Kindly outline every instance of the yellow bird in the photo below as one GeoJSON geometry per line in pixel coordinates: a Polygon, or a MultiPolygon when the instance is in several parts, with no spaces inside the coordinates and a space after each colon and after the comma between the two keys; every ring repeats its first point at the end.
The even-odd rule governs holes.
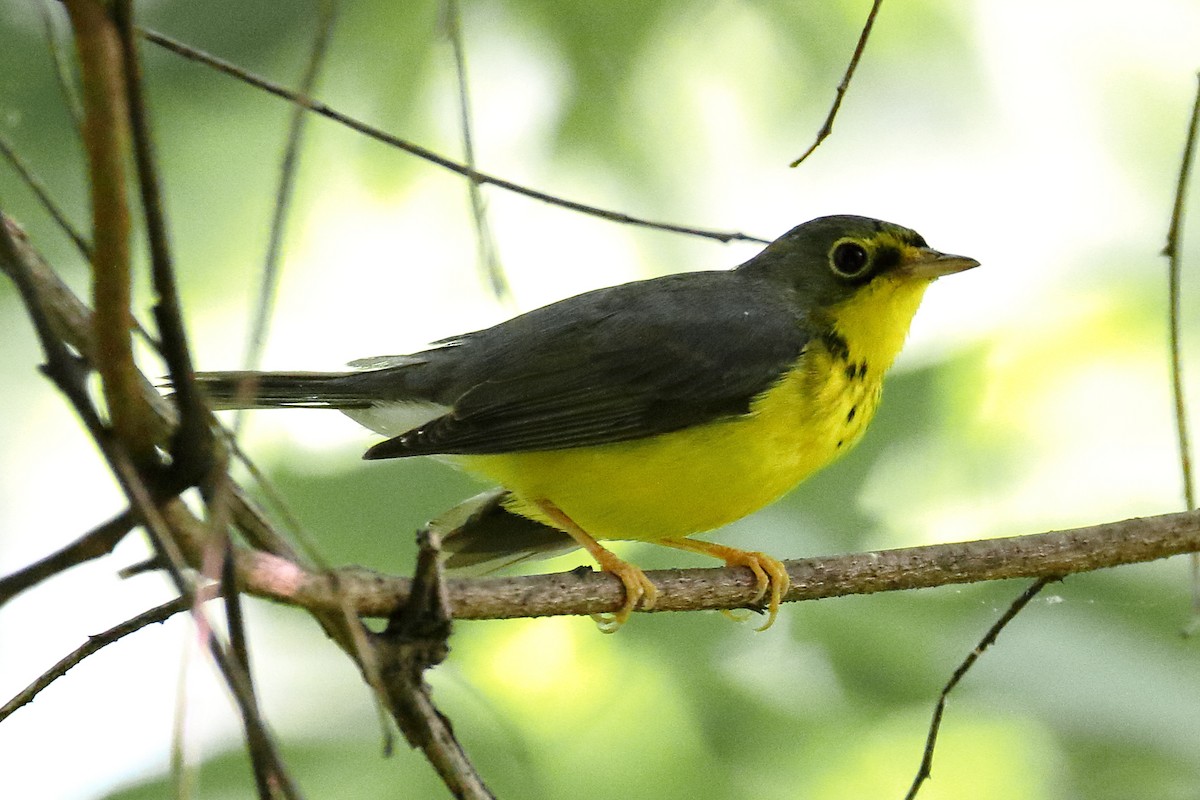
{"type": "Polygon", "coordinates": [[[420,353],[352,361],[353,371],[331,373],[211,372],[197,375],[216,408],[312,407],[337,409],[387,438],[364,453],[367,459],[437,455],[504,487],[451,512],[446,546],[450,568],[517,560],[526,556],[579,545],[625,585],[625,602],[601,627],[615,631],[635,608],[653,609],[658,591],[639,568],[619,558],[599,542],[607,540],[642,540],[712,556],[752,570],[771,625],[790,582],[783,564],[772,556],[688,538],[739,519],[774,501],[858,442],[878,406],[884,374],[898,354],[928,284],[941,276],[979,266],[974,259],[937,252],[911,229],[874,219],[844,215],[817,218],[785,233],[750,260],[732,270],[682,273],[590,291],[518,316],[491,328],[442,340],[420,353]]]}

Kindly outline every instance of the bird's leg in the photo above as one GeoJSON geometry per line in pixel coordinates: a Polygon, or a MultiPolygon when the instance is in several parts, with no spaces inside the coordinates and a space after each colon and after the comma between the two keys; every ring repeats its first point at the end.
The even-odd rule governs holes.
{"type": "Polygon", "coordinates": [[[625,589],[625,603],[614,614],[592,615],[603,633],[613,633],[622,626],[640,602],[644,610],[652,609],[657,599],[657,589],[641,569],[621,559],[604,547],[554,504],[546,500],[539,500],[535,502],[552,524],[565,532],[591,555],[603,571],[611,573],[620,579],[625,589]]]}
{"type": "Polygon", "coordinates": [[[762,601],[770,588],[770,597],[767,603],[768,619],[758,630],[763,631],[770,627],[776,619],[780,604],[790,585],[790,579],[782,562],[761,552],[743,550],[713,543],[683,538],[655,540],[655,543],[710,556],[722,560],[729,566],[746,566],[753,572],[756,580],[755,602],[762,601]]]}

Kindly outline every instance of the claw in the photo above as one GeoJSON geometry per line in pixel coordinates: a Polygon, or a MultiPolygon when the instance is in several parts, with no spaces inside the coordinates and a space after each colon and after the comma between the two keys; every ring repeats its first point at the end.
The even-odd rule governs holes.
{"type": "Polygon", "coordinates": [[[790,579],[782,562],[761,552],[743,550],[713,543],[687,539],[665,539],[656,543],[707,555],[722,560],[729,566],[744,566],[749,568],[755,576],[756,586],[755,602],[761,602],[769,591],[769,598],[766,605],[767,621],[756,630],[763,631],[771,627],[777,617],[780,604],[790,585],[790,579]]]}
{"type": "Polygon", "coordinates": [[[603,571],[612,574],[622,582],[625,592],[625,601],[616,612],[591,615],[602,633],[615,633],[639,606],[644,610],[652,610],[657,600],[658,590],[640,568],[621,559],[598,543],[593,537],[581,528],[567,515],[547,500],[537,503],[553,522],[589,552],[603,571]]]}

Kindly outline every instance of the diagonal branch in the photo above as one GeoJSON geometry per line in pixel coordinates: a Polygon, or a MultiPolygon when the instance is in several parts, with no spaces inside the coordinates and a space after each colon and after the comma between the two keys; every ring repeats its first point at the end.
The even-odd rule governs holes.
{"type": "Polygon", "coordinates": [[[137,523],[133,514],[127,510],[91,530],[72,543],[50,555],[0,579],[0,607],[18,594],[72,567],[109,554],[137,523]]]}
{"type": "Polygon", "coordinates": [[[957,667],[941,691],[933,713],[923,752],[923,756],[916,775],[904,800],[914,800],[924,782],[931,778],[933,757],[938,735],[949,695],[988,647],[995,643],[999,635],[1043,588],[1057,578],[1048,576],[1039,579],[1031,585],[1019,596],[990,628],[979,642],[957,667]]]}
{"type": "Polygon", "coordinates": [[[854,51],[841,81],[836,90],[835,97],[822,126],[819,130],[814,141],[804,153],[789,164],[791,168],[797,167],[816,151],[816,150],[832,132],[834,121],[839,111],[856,69],[864,51],[875,21],[882,4],[882,0],[874,0],[862,29],[854,51]]]}
{"type": "MultiPolygon", "coordinates": [[[[91,655],[129,635],[150,625],[164,622],[175,614],[187,611],[191,606],[187,598],[179,597],[142,613],[99,634],[89,636],[85,643],[60,660],[0,708],[0,722],[4,721],[15,711],[33,701],[39,693],[91,655]]],[[[201,599],[210,599],[214,594],[209,590],[201,599]]]]}
{"type": "Polygon", "coordinates": [[[305,107],[311,111],[378,141],[401,150],[480,184],[486,184],[555,206],[619,223],[711,239],[722,242],[745,241],[769,244],[768,240],[738,232],[723,232],[654,221],[569,200],[492,175],[472,170],[469,166],[449,159],[431,150],[383,131],[338,111],[315,99],[303,96],[224,60],[198,50],[155,31],[141,28],[140,33],[153,43],[190,60],[194,60],[285,100],[305,107]]]}

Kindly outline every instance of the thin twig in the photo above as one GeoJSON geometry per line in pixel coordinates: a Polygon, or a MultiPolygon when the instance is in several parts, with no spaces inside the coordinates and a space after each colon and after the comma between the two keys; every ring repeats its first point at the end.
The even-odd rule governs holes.
{"type": "Polygon", "coordinates": [[[211,416],[196,387],[175,275],[149,112],[145,100],[132,0],[119,0],[113,6],[124,76],[124,88],[134,157],[150,254],[152,285],[158,297],[153,309],[161,342],[161,353],[167,365],[179,411],[179,422],[170,442],[171,474],[177,489],[204,484],[218,458],[215,452],[217,446],[209,421],[211,416]]]}
{"type": "Polygon", "coordinates": [[[77,134],[82,141],[83,118],[82,105],[72,77],[69,63],[59,43],[54,20],[54,8],[60,4],[45,0],[33,0],[41,12],[48,49],[55,67],[55,73],[65,105],[74,123],[77,134]]]}
{"type": "MultiPolygon", "coordinates": [[[[224,603],[228,632],[230,657],[235,660],[248,678],[246,686],[252,703],[258,703],[249,653],[249,643],[245,628],[245,622],[232,552],[232,541],[229,536],[221,536],[223,547],[218,555],[221,567],[220,594],[224,603]]],[[[264,736],[247,735],[246,740],[253,772],[259,796],[263,800],[269,800],[274,795],[271,789],[272,779],[272,755],[263,748],[269,744],[264,736]]]]}
{"type": "MultiPolygon", "coordinates": [[[[1183,488],[1185,508],[1190,509],[1196,508],[1195,488],[1191,462],[1191,448],[1187,419],[1181,349],[1181,266],[1179,256],[1187,189],[1200,119],[1200,83],[1198,85],[1187,132],[1183,156],[1178,177],[1172,213],[1163,254],[1168,258],[1169,326],[1169,359],[1177,436],[1177,443],[1183,488]]],[[[1192,554],[1191,561],[1193,623],[1185,629],[1185,634],[1190,634],[1200,616],[1200,555],[1192,554]]]]}
{"type": "MultiPolygon", "coordinates": [[[[281,272],[283,236],[294,190],[300,151],[307,119],[303,106],[297,105],[292,116],[281,166],[266,254],[244,359],[246,369],[254,369],[260,363],[272,315],[274,300],[281,272]]],[[[245,634],[239,589],[232,557],[232,544],[224,525],[220,525],[220,543],[221,583],[229,629],[231,652],[248,676],[252,675],[248,639],[245,634]]],[[[308,61],[299,86],[300,93],[310,95],[328,49],[334,23],[333,2],[324,0],[319,5],[318,23],[308,61]]],[[[269,796],[269,754],[261,752],[262,739],[248,736],[247,741],[260,796],[269,796]]],[[[231,484],[227,477],[219,482],[209,499],[211,513],[218,518],[228,517],[231,484]]],[[[245,418],[240,412],[233,420],[231,442],[235,443],[245,418]]]]}
{"type": "Polygon", "coordinates": [[[1196,508],[1195,489],[1190,457],[1191,449],[1187,422],[1181,351],[1181,276],[1180,252],[1187,190],[1200,121],[1200,84],[1198,86],[1189,123],[1182,162],[1180,167],[1166,245],[1162,251],[1168,260],[1169,302],[1170,313],[1169,326],[1170,363],[1180,464],[1183,480],[1184,501],[1187,509],[1196,508]]]}
{"type": "Polygon", "coordinates": [[[453,53],[458,91],[460,123],[466,166],[470,172],[468,176],[468,190],[476,236],[479,266],[497,300],[504,301],[511,299],[511,290],[501,265],[488,221],[486,205],[477,175],[477,164],[474,150],[472,117],[460,5],[457,0],[445,0],[444,13],[446,31],[453,53]]]}
{"type": "MultiPolygon", "coordinates": [[[[283,239],[299,166],[299,157],[308,118],[304,104],[297,104],[293,110],[282,160],[269,234],[268,245],[258,292],[255,299],[250,334],[247,340],[243,360],[244,370],[256,370],[260,366],[268,331],[273,315],[274,304],[281,273],[283,239]]],[[[306,97],[312,94],[326,56],[334,27],[335,9],[333,0],[321,0],[311,49],[298,89],[299,94],[306,97]]],[[[232,424],[233,438],[238,438],[245,415],[240,409],[234,417],[232,424]]]]}
{"type": "Polygon", "coordinates": [[[1022,593],[988,631],[975,647],[959,665],[943,688],[941,692],[933,713],[919,769],[904,800],[914,800],[922,784],[931,777],[932,761],[937,739],[948,696],[987,648],[993,644],[1003,630],[1048,583],[1060,579],[1053,576],[1047,576],[1036,581],[1022,593]]]}
{"type": "Polygon", "coordinates": [[[877,15],[882,4],[882,0],[874,0],[873,4],[862,29],[857,44],[841,81],[836,90],[835,98],[830,108],[826,118],[814,141],[805,152],[791,163],[790,167],[794,168],[798,166],[810,156],[832,132],[834,119],[838,113],[854,73],[863,54],[877,15]]]}
{"type": "Polygon", "coordinates": [[[84,236],[75,226],[53,199],[44,184],[23,160],[4,136],[0,134],[0,151],[53,220],[74,244],[86,261],[90,262],[92,257],[92,248],[84,236]]]}
{"type": "MultiPolygon", "coordinates": [[[[185,598],[195,594],[181,570],[182,554],[172,536],[178,535],[194,555],[200,553],[211,534],[211,527],[195,518],[179,500],[168,501],[162,510],[171,513],[171,528],[166,527],[161,513],[120,447],[96,415],[86,390],[87,364],[95,354],[93,315],[37,255],[17,224],[0,213],[0,269],[15,282],[47,355],[46,371],[73,406],[108,460],[138,516],[143,518],[156,550],[156,564],[166,570],[185,598]],[[67,344],[81,355],[73,358],[67,344]]],[[[273,529],[236,485],[231,489],[233,518],[249,541],[297,565],[310,563],[273,529]]],[[[215,638],[208,634],[204,641],[239,706],[248,736],[268,737],[246,689],[248,679],[236,661],[231,661],[215,638]]],[[[358,642],[363,636],[347,624],[346,603],[335,603],[336,611],[317,609],[310,612],[332,639],[369,675],[374,659],[360,655],[358,642]]],[[[159,442],[166,442],[176,410],[147,381],[142,380],[143,399],[156,416],[159,442]]],[[[281,778],[282,789],[289,798],[298,794],[271,747],[275,774],[281,778]]],[[[211,632],[211,628],[201,612],[192,609],[198,629],[211,632]]]]}
{"type": "Polygon", "coordinates": [[[194,770],[189,770],[187,749],[188,671],[193,658],[194,642],[193,637],[187,637],[183,644],[176,686],[170,744],[169,773],[172,778],[172,800],[190,800],[194,783],[194,770]]]}
{"type": "MultiPolygon", "coordinates": [[[[188,599],[179,597],[136,616],[99,634],[89,636],[87,642],[60,660],[0,708],[0,723],[16,710],[34,700],[38,694],[64,675],[73,667],[100,650],[124,637],[150,625],[163,622],[175,614],[187,611],[189,607],[188,599]]],[[[205,593],[209,599],[214,594],[210,591],[205,593]]]]}
{"type": "Polygon", "coordinates": [[[162,34],[148,29],[140,29],[140,33],[153,43],[181,56],[201,63],[280,98],[302,105],[311,111],[378,141],[389,145],[462,176],[555,206],[619,223],[711,239],[722,242],[744,241],[768,244],[769,240],[738,232],[723,232],[653,221],[569,200],[485,173],[478,172],[419,145],[392,135],[346,115],[313,98],[304,97],[280,85],[253,74],[229,62],[198,50],[162,34]]]}
{"type": "Polygon", "coordinates": [[[192,615],[203,634],[203,642],[229,689],[237,707],[244,731],[254,752],[262,754],[272,774],[271,783],[284,798],[296,800],[302,796],[285,767],[258,707],[250,678],[241,665],[217,639],[204,613],[195,602],[196,589],[183,575],[186,561],[172,529],[139,475],[135,465],[118,442],[109,442],[105,452],[112,471],[125,494],[144,521],[144,525],[176,588],[192,605],[192,615]]]}
{"type": "MultiPolygon", "coordinates": [[[[158,297],[153,309],[179,412],[179,423],[170,440],[172,492],[196,485],[205,490],[224,463],[210,425],[210,415],[196,387],[175,277],[148,108],[145,101],[132,0],[118,0],[113,6],[113,21],[121,69],[125,102],[114,107],[127,113],[150,254],[152,283],[158,297]]],[[[280,794],[290,799],[300,795],[285,767],[261,717],[246,654],[232,646],[227,650],[218,642],[198,605],[192,613],[239,707],[261,800],[268,800],[280,794]]],[[[155,549],[183,597],[191,597],[194,591],[182,572],[189,565],[153,503],[153,495],[142,482],[146,464],[125,463],[121,445],[136,447],[141,443],[127,439],[118,433],[118,441],[110,444],[110,463],[132,504],[140,513],[155,549]]],[[[245,643],[235,581],[231,580],[232,589],[225,602],[234,643],[245,643]]],[[[218,524],[209,540],[227,538],[225,526],[218,524]]],[[[129,340],[127,328],[120,333],[129,340]]]]}
{"type": "Polygon", "coordinates": [[[18,594],[72,567],[109,554],[137,523],[130,511],[125,511],[93,529],[62,549],[0,579],[0,607],[18,594]]]}
{"type": "MultiPolygon", "coordinates": [[[[129,346],[128,210],[97,208],[106,201],[124,206],[123,180],[110,173],[124,169],[119,118],[114,119],[106,102],[123,109],[122,88],[113,71],[120,71],[120,42],[104,8],[90,0],[71,0],[68,7],[77,32],[77,45],[84,67],[86,124],[93,178],[105,185],[93,188],[97,240],[94,272],[98,305],[112,306],[106,318],[97,313],[91,318],[91,335],[97,358],[123,359],[129,346]],[[116,332],[102,330],[102,320],[126,320],[125,326],[116,332]],[[117,230],[105,230],[99,223],[115,223],[117,230]],[[126,302],[124,315],[118,306],[126,302]]],[[[6,222],[0,226],[0,261],[18,286],[47,358],[46,374],[69,401],[108,462],[134,513],[146,530],[161,562],[180,595],[191,604],[197,590],[184,573],[188,566],[157,505],[156,489],[147,484],[144,475],[156,473],[153,417],[147,413],[127,420],[127,430],[104,424],[88,390],[89,363],[71,353],[58,334],[63,321],[51,319],[60,309],[43,294],[31,275],[14,227],[6,222]]],[[[267,741],[264,749],[271,754],[275,784],[286,798],[300,797],[276,752],[247,688],[248,679],[211,634],[206,643],[239,708],[248,735],[267,741]]],[[[131,390],[134,394],[126,399],[131,414],[152,408],[141,393],[146,382],[131,361],[114,374],[113,394],[120,397],[131,390]]],[[[192,611],[200,629],[210,629],[200,608],[192,611]]]]}

